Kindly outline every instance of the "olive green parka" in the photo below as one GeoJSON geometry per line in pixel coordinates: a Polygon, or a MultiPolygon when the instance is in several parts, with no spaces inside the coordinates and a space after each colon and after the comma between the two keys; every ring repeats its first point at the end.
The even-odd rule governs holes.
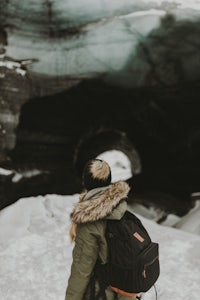
{"type": "MultiPolygon", "coordinates": [[[[86,193],[80,194],[80,200],[72,212],[71,217],[73,223],[77,224],[75,243],[73,251],[73,260],[71,268],[71,273],[68,282],[68,286],[66,292],[65,300],[89,300],[87,290],[92,277],[93,270],[97,260],[99,258],[102,264],[106,263],[108,256],[107,245],[105,236],[106,222],[107,219],[114,219],[118,220],[122,218],[127,208],[126,198],[130,189],[127,183],[122,181],[120,181],[107,187],[94,189],[86,193]]],[[[107,287],[106,292],[107,300],[114,300],[114,293],[107,287]]],[[[119,295],[118,300],[130,300],[130,298],[119,295]]]]}

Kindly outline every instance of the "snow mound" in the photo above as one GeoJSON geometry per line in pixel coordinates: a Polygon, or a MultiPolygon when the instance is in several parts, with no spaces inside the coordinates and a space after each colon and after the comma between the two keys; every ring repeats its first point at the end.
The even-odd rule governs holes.
{"type": "MultiPolygon", "coordinates": [[[[0,212],[0,263],[1,267],[0,272],[0,299],[5,300],[63,300],[67,284],[67,280],[70,273],[71,255],[73,246],[70,242],[68,235],[70,224],[69,215],[74,205],[78,200],[78,195],[70,196],[46,195],[21,199],[16,203],[0,212]]],[[[154,222],[143,217],[139,217],[147,228],[153,240],[159,242],[160,247],[161,274],[157,283],[158,299],[163,300],[171,299],[182,300],[182,298],[188,299],[199,300],[200,264],[200,237],[182,230],[158,225],[154,222]]],[[[156,298],[153,289],[144,295],[143,300],[153,300],[156,298]]]]}

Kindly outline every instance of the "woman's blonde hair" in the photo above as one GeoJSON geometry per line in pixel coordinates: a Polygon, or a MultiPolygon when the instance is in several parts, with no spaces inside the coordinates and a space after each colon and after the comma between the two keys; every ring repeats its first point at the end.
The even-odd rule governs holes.
{"type": "Polygon", "coordinates": [[[69,233],[70,239],[72,243],[75,239],[76,235],[77,224],[73,223],[72,223],[69,233]]]}

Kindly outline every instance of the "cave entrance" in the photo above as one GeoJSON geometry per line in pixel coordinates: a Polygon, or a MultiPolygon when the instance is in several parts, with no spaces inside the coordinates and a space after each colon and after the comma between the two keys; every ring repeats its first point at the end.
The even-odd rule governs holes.
{"type": "Polygon", "coordinates": [[[112,178],[112,182],[116,182],[120,180],[127,180],[131,178],[133,176],[132,171],[131,162],[127,155],[122,152],[123,151],[115,150],[109,150],[111,151],[106,151],[97,156],[97,158],[104,160],[108,163],[111,169],[112,178]]]}
{"type": "Polygon", "coordinates": [[[113,182],[119,180],[126,180],[132,177],[133,175],[140,174],[142,169],[141,160],[138,152],[135,147],[130,140],[125,132],[114,129],[105,129],[105,128],[95,132],[91,132],[84,136],[77,145],[74,157],[74,164],[78,174],[81,177],[84,166],[87,162],[89,160],[96,157],[107,161],[113,170],[113,182]]]}
{"type": "Polygon", "coordinates": [[[189,195],[193,192],[199,192],[199,127],[199,86],[178,86],[171,88],[164,88],[127,90],[106,86],[98,80],[83,82],[77,86],[61,93],[29,100],[21,109],[20,120],[16,135],[16,146],[10,154],[13,166],[16,172],[33,169],[40,171],[30,178],[24,177],[17,182],[13,183],[15,186],[13,194],[18,198],[26,196],[51,193],[70,194],[78,192],[82,189],[81,178],[83,167],[88,160],[96,157],[107,151],[120,151],[128,157],[133,178],[134,192],[153,190],[166,191],[189,203],[189,195]]]}

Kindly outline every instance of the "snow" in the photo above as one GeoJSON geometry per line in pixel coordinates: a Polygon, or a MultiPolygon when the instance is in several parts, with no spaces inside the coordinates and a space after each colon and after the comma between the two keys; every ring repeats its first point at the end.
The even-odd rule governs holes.
{"type": "Polygon", "coordinates": [[[19,182],[21,179],[25,178],[29,178],[42,174],[42,171],[37,169],[33,169],[24,171],[19,172],[21,173],[11,170],[10,170],[0,167],[0,176],[3,175],[1,176],[6,176],[13,175],[12,178],[12,182],[17,183],[15,182],[19,182]]]}
{"type": "MultiPolygon", "coordinates": [[[[12,205],[0,211],[0,300],[64,300],[67,281],[70,274],[70,268],[72,260],[72,255],[73,243],[71,243],[68,234],[70,226],[70,220],[69,215],[78,199],[78,194],[70,196],[51,195],[23,198],[12,205]]],[[[161,273],[156,285],[158,296],[158,300],[164,300],[173,299],[177,300],[188,299],[199,300],[200,264],[200,237],[199,233],[200,213],[200,209],[199,200],[197,200],[194,209],[186,216],[181,219],[172,215],[168,215],[169,219],[165,219],[164,225],[159,225],[155,222],[162,214],[162,212],[153,208],[148,209],[138,204],[133,204],[129,205],[129,210],[134,211],[140,218],[148,230],[153,240],[160,243],[160,251],[161,273]],[[170,226],[176,226],[180,228],[168,227],[170,226]]],[[[102,153],[103,158],[108,160],[115,175],[117,180],[120,176],[120,167],[121,169],[121,177],[126,176],[131,171],[127,157],[117,152],[110,151],[110,153],[102,153]]],[[[156,295],[153,288],[142,296],[142,300],[154,300],[156,295]]]]}
{"type": "Polygon", "coordinates": [[[5,67],[12,70],[13,68],[16,72],[17,73],[21,75],[21,76],[25,76],[26,74],[26,70],[24,70],[21,68],[21,64],[17,62],[5,60],[4,61],[0,61],[0,67],[5,67]]]}
{"type": "Polygon", "coordinates": [[[32,169],[32,170],[21,171],[21,173],[17,172],[15,172],[15,174],[12,179],[12,183],[13,182],[15,183],[20,181],[21,179],[26,178],[30,178],[36,176],[43,173],[42,172],[42,171],[36,169],[32,169]]]}
{"type": "MultiPolygon", "coordinates": [[[[71,258],[71,254],[73,246],[70,242],[68,235],[70,224],[69,215],[74,205],[78,199],[78,195],[69,196],[49,195],[21,199],[16,203],[5,209],[0,212],[0,263],[1,267],[0,272],[0,299],[5,300],[44,300],[48,299],[57,300],[63,300],[68,277],[70,272],[71,258]]],[[[198,300],[199,296],[200,266],[200,236],[178,229],[162,226],[157,224],[153,221],[140,216],[143,222],[150,232],[152,239],[159,242],[160,246],[161,274],[157,283],[158,299],[161,300],[174,299],[178,300],[183,298],[198,300]]],[[[143,300],[153,300],[156,298],[153,289],[143,296],[143,300]]]]}
{"type": "Polygon", "coordinates": [[[5,169],[1,167],[0,168],[0,175],[2,175],[7,176],[12,174],[13,172],[13,171],[6,169],[5,169]]]}
{"type": "Polygon", "coordinates": [[[115,182],[121,180],[126,180],[132,177],[131,165],[130,161],[126,155],[122,152],[117,150],[110,150],[112,151],[107,151],[103,153],[100,154],[97,158],[105,160],[109,165],[111,169],[112,177],[112,182],[115,182]]]}
{"type": "Polygon", "coordinates": [[[69,267],[71,263],[71,257],[72,245],[69,240],[68,235],[68,230],[70,225],[69,218],[69,214],[75,199],[77,200],[77,196],[64,196],[48,195],[44,197],[39,196],[26,199],[22,199],[10,207],[3,210],[0,214],[0,261],[1,265],[0,274],[0,299],[5,300],[10,300],[14,299],[23,300],[28,300],[63,299],[68,275],[69,275],[69,267]]]}

